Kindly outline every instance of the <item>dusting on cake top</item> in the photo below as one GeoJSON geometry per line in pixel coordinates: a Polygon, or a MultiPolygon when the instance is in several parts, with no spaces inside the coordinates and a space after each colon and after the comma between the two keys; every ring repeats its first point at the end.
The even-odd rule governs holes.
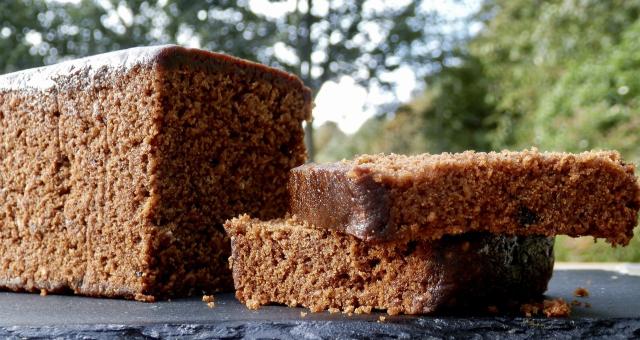
{"type": "Polygon", "coordinates": [[[176,45],[162,45],[158,46],[138,47],[95,55],[78,59],[65,61],[57,64],[24,70],[11,73],[0,76],[0,90],[8,90],[29,88],[33,89],[46,90],[56,86],[55,78],[60,75],[73,73],[83,69],[88,70],[88,75],[93,76],[103,67],[125,71],[135,66],[152,61],[156,58],[161,51],[167,48],[173,47],[176,45]]]}
{"type": "Polygon", "coordinates": [[[303,86],[301,81],[297,77],[286,72],[257,63],[234,57],[229,55],[175,45],[158,45],[152,46],[137,47],[66,61],[56,64],[14,72],[0,76],[0,91],[5,91],[21,89],[29,89],[46,91],[61,85],[60,77],[80,72],[86,73],[81,77],[85,80],[91,80],[106,72],[125,72],[137,66],[161,62],[168,57],[176,55],[190,56],[195,61],[201,61],[214,59],[221,64],[232,64],[241,68],[250,69],[256,69],[273,75],[278,78],[303,86]]]}

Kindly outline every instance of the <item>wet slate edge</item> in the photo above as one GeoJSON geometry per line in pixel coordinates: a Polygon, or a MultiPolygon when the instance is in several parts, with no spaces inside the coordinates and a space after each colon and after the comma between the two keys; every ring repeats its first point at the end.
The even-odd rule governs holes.
{"type": "Polygon", "coordinates": [[[83,325],[29,326],[8,326],[0,327],[0,338],[60,338],[83,339],[89,338],[102,339],[124,338],[131,339],[152,339],[172,337],[203,339],[214,338],[228,339],[251,338],[304,339],[389,338],[403,339],[420,338],[525,338],[636,338],[640,337],[640,318],[590,319],[557,319],[493,318],[467,319],[457,318],[412,318],[393,323],[368,321],[285,321],[279,322],[241,321],[218,322],[209,324],[195,324],[83,325]]]}

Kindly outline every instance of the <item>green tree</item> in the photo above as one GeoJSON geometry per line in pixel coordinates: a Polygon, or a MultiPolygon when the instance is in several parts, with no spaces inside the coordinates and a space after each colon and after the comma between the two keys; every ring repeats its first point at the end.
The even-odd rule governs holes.
{"type": "Polygon", "coordinates": [[[541,148],[574,151],[582,151],[594,148],[615,149],[621,151],[627,160],[640,161],[640,80],[637,76],[640,65],[640,57],[637,52],[640,47],[640,20],[625,30],[621,43],[612,48],[568,68],[566,72],[541,100],[540,105],[534,113],[532,120],[537,143],[541,148]]]}
{"type": "Polygon", "coordinates": [[[43,64],[42,51],[35,49],[31,49],[26,40],[27,35],[32,32],[41,32],[43,28],[38,21],[34,20],[38,14],[46,11],[47,7],[44,1],[35,0],[7,1],[0,2],[0,73],[6,73],[43,64]]]}
{"type": "Polygon", "coordinates": [[[492,120],[495,109],[487,100],[489,84],[484,73],[484,67],[476,58],[466,55],[457,56],[453,65],[442,64],[440,71],[428,77],[426,81],[427,87],[426,96],[431,98],[430,103],[421,113],[424,124],[423,132],[426,139],[430,141],[429,151],[434,153],[445,152],[458,152],[471,149],[484,152],[492,147],[488,135],[494,129],[496,124],[492,120]]]}
{"type": "Polygon", "coordinates": [[[532,115],[542,103],[543,98],[563,75],[575,64],[611,49],[621,41],[623,32],[640,16],[640,3],[633,1],[615,0],[609,1],[587,0],[514,1],[500,0],[487,0],[476,18],[484,23],[484,29],[470,43],[470,52],[483,63],[490,86],[488,99],[490,104],[496,107],[494,118],[497,126],[490,136],[494,148],[511,147],[526,147],[535,143],[534,131],[530,128],[532,115]]]}

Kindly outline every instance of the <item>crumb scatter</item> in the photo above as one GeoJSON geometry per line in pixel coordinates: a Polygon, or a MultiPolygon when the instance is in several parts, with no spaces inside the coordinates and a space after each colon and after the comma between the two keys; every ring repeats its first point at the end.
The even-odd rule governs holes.
{"type": "Polygon", "coordinates": [[[574,296],[579,297],[587,297],[589,296],[589,292],[586,288],[582,287],[577,287],[574,292],[574,296]]]}

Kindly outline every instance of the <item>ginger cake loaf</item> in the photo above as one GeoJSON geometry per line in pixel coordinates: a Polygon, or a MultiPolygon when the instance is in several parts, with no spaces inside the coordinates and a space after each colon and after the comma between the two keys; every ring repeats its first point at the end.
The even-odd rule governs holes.
{"type": "Polygon", "coordinates": [[[270,303],[279,303],[291,306],[304,306],[315,312],[325,310],[339,310],[345,312],[369,312],[373,309],[385,310],[390,314],[419,314],[445,311],[486,310],[487,306],[506,305],[540,298],[545,291],[553,270],[553,238],[541,236],[514,236],[473,233],[458,235],[447,235],[438,240],[393,240],[381,242],[368,242],[334,229],[320,229],[296,218],[262,221],[243,215],[226,222],[225,227],[232,241],[231,263],[237,298],[251,309],[270,303]]]}
{"type": "Polygon", "coordinates": [[[146,301],[231,288],[231,277],[227,261],[230,249],[222,224],[227,219],[245,212],[264,219],[283,217],[288,205],[286,187],[289,169],[304,163],[306,157],[301,122],[310,118],[311,94],[298,78],[281,71],[221,54],[175,46],[157,46],[130,49],[0,76],[0,288],[18,291],[72,292],[83,295],[133,298],[146,301]]]}
{"type": "Polygon", "coordinates": [[[444,235],[471,232],[486,232],[516,235],[542,235],[553,236],[559,234],[574,236],[588,235],[605,239],[613,245],[626,245],[632,237],[640,206],[640,190],[633,165],[624,163],[617,152],[588,152],[577,154],[539,152],[535,149],[519,152],[480,153],[470,152],[451,154],[406,156],[402,155],[362,155],[353,160],[327,164],[308,164],[292,169],[289,191],[291,198],[291,213],[319,228],[335,228],[365,240],[387,240],[395,238],[419,238],[438,239],[444,235]]]}

